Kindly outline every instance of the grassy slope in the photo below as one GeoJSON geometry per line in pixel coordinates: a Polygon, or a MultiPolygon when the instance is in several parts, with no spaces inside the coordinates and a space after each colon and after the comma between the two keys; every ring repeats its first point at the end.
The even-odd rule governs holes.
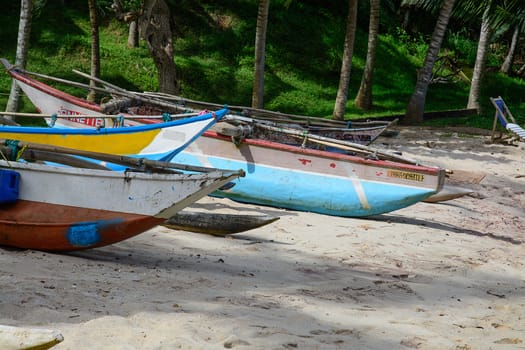
{"type": "MultiPolygon", "coordinates": [[[[284,1],[274,1],[271,8],[268,30],[265,85],[265,108],[290,113],[330,117],[338,84],[340,62],[345,26],[345,18],[334,14],[347,12],[345,7],[321,8],[315,1],[291,2],[287,8],[284,1]]],[[[235,105],[249,105],[251,100],[254,29],[257,9],[255,1],[245,2],[222,0],[200,8],[193,2],[180,6],[177,15],[177,30],[175,44],[175,59],[182,88],[181,95],[188,98],[235,105]]],[[[374,78],[374,109],[365,114],[353,107],[353,99],[359,87],[366,50],[366,18],[361,20],[355,46],[347,118],[369,117],[403,113],[413,90],[417,71],[426,52],[425,40],[413,40],[398,34],[383,34],[380,39],[374,78]]],[[[85,1],[75,1],[73,7],[64,8],[49,2],[33,23],[31,45],[27,66],[28,70],[73,80],[84,81],[71,70],[89,71],[89,23],[85,1]]],[[[101,28],[102,79],[128,89],[154,91],[158,88],[155,67],[144,44],[135,50],[126,48],[127,31],[120,23],[110,22],[101,28]]],[[[489,72],[485,80],[482,103],[486,112],[480,116],[442,120],[437,123],[461,124],[491,128],[493,111],[488,96],[503,96],[520,123],[525,122],[525,83],[521,80],[508,78],[496,73],[489,72]]],[[[465,107],[468,95],[468,83],[430,85],[426,101],[426,110],[433,111],[465,107]]],[[[18,8],[11,3],[0,16],[3,25],[0,29],[0,56],[14,61],[18,23],[18,8]]],[[[461,41],[449,40],[445,45],[459,58],[472,56],[473,45],[467,46],[461,41]],[[468,52],[459,51],[458,46],[468,52]]],[[[5,72],[0,72],[0,105],[5,106],[11,81],[5,72]]],[[[86,92],[68,87],[59,87],[81,96],[86,92]]],[[[33,107],[24,99],[23,111],[34,111],[33,107]]]]}

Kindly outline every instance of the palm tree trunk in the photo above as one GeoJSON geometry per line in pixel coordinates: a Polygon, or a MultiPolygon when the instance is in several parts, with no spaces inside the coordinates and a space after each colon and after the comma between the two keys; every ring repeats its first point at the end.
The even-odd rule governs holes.
{"type": "Polygon", "coordinates": [[[418,78],[414,92],[409,102],[405,116],[400,120],[404,123],[419,123],[423,121],[424,109],[428,88],[432,75],[432,71],[440,49],[448,24],[452,10],[454,6],[455,0],[445,0],[441,8],[437,23],[436,23],[430,44],[422,69],[418,73],[418,78]]]}
{"type": "Polygon", "coordinates": [[[176,68],[174,58],[173,37],[170,24],[170,9],[164,0],[146,0],[146,2],[144,14],[140,18],[140,27],[139,32],[145,41],[157,69],[159,85],[159,91],[165,93],[178,95],[179,91],[179,86],[176,77],[176,68]]]}
{"type": "Polygon", "coordinates": [[[373,73],[375,62],[379,24],[380,0],[370,0],[370,16],[369,29],[368,44],[365,68],[363,74],[359,91],[355,99],[355,106],[364,110],[369,110],[372,106],[372,87],[373,73]]]}
{"type": "Polygon", "coordinates": [[[523,64],[520,69],[519,68],[516,74],[519,76],[525,76],[525,64],[523,64]]]}
{"type": "Polygon", "coordinates": [[[484,11],[482,21],[480,36],[477,49],[476,62],[475,62],[467,106],[468,109],[476,109],[480,114],[481,110],[480,101],[482,79],[483,79],[489,42],[491,31],[489,20],[489,16],[491,8],[491,1],[489,1],[484,11]]]}
{"type": "MultiPolygon", "coordinates": [[[[99,29],[97,12],[96,5],[96,0],[88,0],[89,12],[90,16],[91,32],[91,76],[98,78],[100,77],[100,56],[99,33],[99,29]]],[[[96,98],[96,93],[95,89],[91,89],[87,96],[87,100],[94,102],[96,98]]],[[[95,88],[96,84],[94,80],[90,80],[90,87],[95,88]]]]}
{"type": "Polygon", "coordinates": [[[516,51],[519,38],[520,29],[520,25],[519,24],[515,26],[508,53],[500,69],[501,72],[507,75],[511,73],[512,66],[514,61],[514,56],[516,51]]]}
{"type": "Polygon", "coordinates": [[[345,113],[348,94],[352,61],[355,38],[357,13],[357,0],[349,0],[349,7],[347,21],[347,27],[345,39],[341,70],[339,84],[333,114],[333,119],[338,120],[343,120],[345,113]]]}
{"type": "Polygon", "coordinates": [[[254,78],[252,97],[252,108],[263,108],[264,84],[265,56],[265,49],[267,25],[269,10],[269,6],[270,0],[260,0],[259,4],[257,22],[255,44],[255,55],[254,78]]]}
{"type": "MultiPolygon", "coordinates": [[[[15,65],[24,69],[26,65],[27,52],[29,47],[33,7],[33,0],[21,0],[20,18],[19,25],[16,54],[15,61],[15,65]]],[[[10,95],[6,107],[6,111],[10,112],[14,112],[18,111],[20,99],[22,92],[13,79],[10,95]]],[[[9,120],[11,118],[7,117],[5,118],[9,120]]]]}
{"type": "Polygon", "coordinates": [[[138,47],[139,41],[139,36],[137,20],[135,19],[130,22],[129,23],[128,35],[127,46],[130,48],[134,48],[138,47]]]}

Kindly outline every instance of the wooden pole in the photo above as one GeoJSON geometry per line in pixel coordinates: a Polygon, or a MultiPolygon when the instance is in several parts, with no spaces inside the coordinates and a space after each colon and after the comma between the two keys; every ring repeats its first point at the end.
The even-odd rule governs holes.
{"type": "MultiPolygon", "coordinates": [[[[17,147],[24,152],[31,150],[36,150],[46,152],[58,153],[83,157],[134,168],[139,169],[143,171],[150,170],[162,172],[171,171],[171,172],[184,171],[207,173],[219,170],[232,174],[237,172],[240,176],[244,176],[244,171],[240,170],[236,171],[206,167],[194,166],[192,165],[160,161],[121,155],[116,155],[97,152],[86,151],[50,145],[18,141],[17,147]]],[[[0,145],[6,146],[7,140],[0,138],[0,145]]],[[[23,152],[20,157],[23,158],[23,152]]]]}
{"type": "MultiPolygon", "coordinates": [[[[121,116],[125,119],[163,119],[164,115],[129,115],[125,114],[113,115],[71,115],[49,114],[30,113],[18,112],[4,112],[0,111],[0,115],[8,115],[25,117],[46,118],[50,118],[54,117],[59,118],[115,118],[121,116]]],[[[195,116],[200,113],[192,112],[190,113],[170,114],[170,118],[181,118],[195,116]]]]}
{"type": "Polygon", "coordinates": [[[273,126],[255,122],[254,125],[277,133],[282,133],[301,139],[306,139],[309,141],[348,151],[351,151],[363,155],[374,156],[380,159],[389,160],[407,164],[418,164],[418,162],[410,159],[386,152],[371,148],[371,147],[336,139],[324,137],[323,136],[307,133],[305,135],[305,131],[291,129],[280,126],[273,126]]]}

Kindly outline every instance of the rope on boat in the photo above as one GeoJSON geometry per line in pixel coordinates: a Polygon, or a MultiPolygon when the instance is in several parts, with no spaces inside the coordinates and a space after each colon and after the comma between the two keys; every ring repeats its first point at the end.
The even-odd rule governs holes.
{"type": "Polygon", "coordinates": [[[171,115],[171,114],[166,112],[162,114],[162,118],[164,122],[168,122],[172,120],[171,115]]]}
{"type": "Polygon", "coordinates": [[[57,120],[57,114],[55,113],[53,113],[51,117],[51,122],[49,124],[50,127],[54,127],[55,123],[57,120]]]}
{"type": "Polygon", "coordinates": [[[27,145],[23,145],[23,147],[19,146],[20,141],[16,140],[5,140],[5,146],[9,149],[9,153],[6,157],[6,154],[0,150],[0,152],[5,161],[17,161],[20,159],[27,147],[27,145]]]}
{"type": "Polygon", "coordinates": [[[301,148],[306,148],[306,144],[308,140],[308,131],[306,128],[303,132],[303,141],[301,145],[301,148]]]}

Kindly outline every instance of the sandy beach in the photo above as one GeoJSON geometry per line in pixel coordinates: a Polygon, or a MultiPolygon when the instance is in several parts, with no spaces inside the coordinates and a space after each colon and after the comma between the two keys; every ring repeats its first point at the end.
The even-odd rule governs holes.
{"type": "Polygon", "coordinates": [[[115,349],[124,350],[213,349],[525,349],[525,143],[489,144],[490,135],[472,130],[412,127],[396,127],[398,137],[381,137],[373,147],[395,151],[426,164],[437,165],[453,171],[447,183],[473,190],[469,195],[442,203],[422,203],[397,211],[364,219],[343,218],[236,203],[228,200],[208,198],[197,203],[193,208],[236,213],[256,213],[281,217],[270,225],[224,238],[159,227],[126,241],[102,248],[64,254],[0,248],[0,324],[5,325],[59,330],[65,339],[52,350],[115,349]]]}

